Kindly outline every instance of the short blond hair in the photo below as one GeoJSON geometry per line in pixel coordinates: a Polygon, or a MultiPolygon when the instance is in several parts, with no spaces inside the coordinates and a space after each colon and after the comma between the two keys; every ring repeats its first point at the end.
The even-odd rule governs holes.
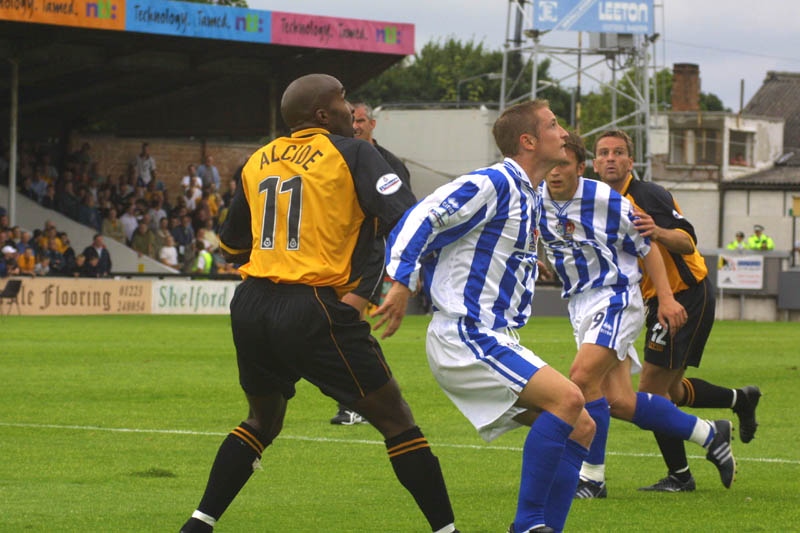
{"type": "Polygon", "coordinates": [[[549,101],[545,99],[537,99],[515,105],[506,109],[494,123],[492,131],[496,143],[502,155],[508,157],[519,154],[519,139],[521,135],[527,133],[538,139],[538,133],[539,121],[536,113],[539,109],[549,107],[549,101]]]}

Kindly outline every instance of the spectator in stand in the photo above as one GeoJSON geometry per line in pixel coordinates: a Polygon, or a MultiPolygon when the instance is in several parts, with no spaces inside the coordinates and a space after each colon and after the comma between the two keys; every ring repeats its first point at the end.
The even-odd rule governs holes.
{"type": "Polygon", "coordinates": [[[195,229],[204,228],[207,220],[212,218],[208,204],[207,193],[206,193],[204,198],[199,201],[197,206],[193,213],[193,226],[195,229]]]}
{"type": "Polygon", "coordinates": [[[216,220],[219,212],[223,204],[222,198],[218,193],[215,186],[213,184],[208,187],[208,195],[206,199],[209,210],[210,217],[216,220]]]}
{"type": "Polygon", "coordinates": [[[44,208],[51,209],[56,209],[56,203],[55,186],[52,184],[48,184],[46,188],[45,195],[40,199],[40,203],[44,208]]]}
{"type": "Polygon", "coordinates": [[[32,247],[29,247],[24,250],[24,253],[18,254],[17,259],[17,263],[21,274],[32,276],[35,275],[36,258],[32,247]]]}
{"type": "Polygon", "coordinates": [[[138,225],[138,220],[135,214],[135,205],[132,201],[125,209],[125,213],[120,217],[120,221],[124,230],[125,240],[126,244],[130,243],[134,233],[138,225]]]}
{"type": "Polygon", "coordinates": [[[181,220],[181,225],[174,229],[172,233],[181,255],[185,254],[187,249],[191,247],[191,245],[195,238],[194,231],[192,225],[192,218],[188,215],[184,215],[181,220]]]}
{"type": "Polygon", "coordinates": [[[62,192],[56,196],[56,209],[61,213],[73,220],[78,220],[79,201],[73,190],[73,185],[72,181],[66,181],[62,192]]]}
{"type": "Polygon", "coordinates": [[[735,235],[735,240],[728,244],[727,248],[731,250],[742,251],[747,250],[747,243],[745,240],[745,234],[739,230],[735,235]]]}
{"type": "Polygon", "coordinates": [[[96,278],[102,277],[99,267],[99,260],[97,256],[92,256],[87,258],[81,272],[81,277],[96,278]]]}
{"type": "Polygon", "coordinates": [[[3,257],[2,264],[3,265],[0,269],[0,276],[4,277],[16,275],[20,274],[20,270],[17,263],[17,249],[10,245],[4,245],[0,251],[3,257]]]}
{"type": "MultiPolygon", "coordinates": [[[[232,199],[237,187],[237,180],[234,178],[228,181],[228,188],[226,192],[222,196],[222,201],[225,206],[230,206],[232,199]]],[[[241,166],[236,173],[241,173],[241,166]]]]}
{"type": "Polygon", "coordinates": [[[92,160],[90,152],[91,148],[89,142],[84,142],[79,151],[74,152],[69,156],[68,161],[75,168],[80,168],[82,167],[89,168],[92,162],[92,160]]]}
{"type": "Polygon", "coordinates": [[[161,248],[166,245],[167,239],[168,237],[172,238],[169,226],[169,219],[165,217],[161,219],[159,224],[156,230],[154,230],[156,250],[156,257],[159,257],[159,253],[161,248]]]}
{"type": "Polygon", "coordinates": [[[9,218],[5,211],[0,215],[0,230],[6,230],[6,232],[9,228],[9,218]]]}
{"type": "Polygon", "coordinates": [[[774,249],[774,243],[772,238],[763,233],[764,227],[757,223],[754,227],[754,235],[752,235],[748,238],[747,245],[748,249],[760,251],[769,251],[774,249]]]}
{"type": "Polygon", "coordinates": [[[205,243],[199,239],[195,242],[196,252],[195,260],[192,267],[191,272],[195,274],[211,274],[214,266],[213,256],[205,249],[205,243]]]}
{"type": "Polygon", "coordinates": [[[101,229],[101,233],[121,243],[126,243],[125,229],[121,221],[118,217],[116,208],[113,207],[108,210],[108,217],[103,220],[101,229]]]}
{"type": "Polygon", "coordinates": [[[184,192],[192,187],[196,187],[202,190],[203,184],[203,180],[198,174],[196,165],[190,163],[187,168],[187,174],[182,178],[181,183],[184,192]]]}
{"type": "Polygon", "coordinates": [[[193,186],[185,190],[182,197],[184,202],[183,202],[187,209],[191,211],[195,210],[203,194],[201,187],[193,186]]]}
{"type": "Polygon", "coordinates": [[[82,224],[88,226],[98,232],[102,230],[102,223],[100,213],[96,206],[95,198],[88,192],[84,197],[79,210],[79,217],[78,221],[82,224]]]}
{"type": "Polygon", "coordinates": [[[86,257],[82,254],[78,254],[75,258],[74,263],[70,266],[65,274],[72,277],[85,277],[86,257]]]}
{"type": "Polygon", "coordinates": [[[87,263],[96,271],[97,275],[92,277],[106,277],[110,276],[112,265],[110,255],[103,240],[103,235],[98,233],[94,235],[91,245],[87,247],[83,250],[83,254],[87,259],[87,263]],[[91,263],[94,258],[98,259],[96,263],[91,263]]]}
{"type": "Polygon", "coordinates": [[[53,241],[56,243],[56,248],[60,253],[63,248],[63,244],[57,234],[57,230],[50,220],[45,223],[45,229],[38,241],[39,248],[43,250],[48,250],[50,242],[53,241]]]}
{"type": "Polygon", "coordinates": [[[55,239],[52,239],[47,242],[46,254],[49,260],[49,271],[50,275],[61,275],[66,265],[63,256],[59,250],[55,239]]]}
{"type": "Polygon", "coordinates": [[[130,247],[139,253],[139,256],[146,255],[151,257],[155,257],[155,236],[149,228],[149,225],[145,215],[143,216],[139,223],[137,228],[132,237],[130,247]]]}
{"type": "Polygon", "coordinates": [[[34,269],[34,274],[37,276],[46,276],[50,274],[50,257],[46,254],[41,254],[37,256],[36,263],[34,269]]]}
{"type": "Polygon", "coordinates": [[[23,254],[26,249],[30,248],[34,250],[34,257],[36,251],[33,246],[31,239],[31,233],[27,231],[22,231],[21,234],[20,240],[16,243],[16,247],[19,254],[23,254]]]}
{"type": "Polygon", "coordinates": [[[178,269],[179,267],[178,251],[175,246],[175,242],[172,236],[168,235],[164,244],[159,251],[158,260],[163,264],[170,267],[178,269]]]}
{"type": "Polygon", "coordinates": [[[47,184],[53,184],[57,181],[59,176],[56,167],[52,165],[51,156],[48,152],[42,155],[42,166],[44,170],[44,174],[42,177],[43,181],[47,184]]]}
{"type": "Polygon", "coordinates": [[[160,226],[161,219],[166,219],[167,215],[166,211],[163,208],[163,196],[158,192],[153,198],[153,199],[150,203],[150,207],[148,211],[148,214],[150,218],[150,229],[155,232],[160,226]]]}
{"type": "Polygon", "coordinates": [[[35,202],[39,202],[39,198],[32,188],[32,178],[26,177],[23,181],[19,186],[19,192],[24,196],[30,199],[35,202]]]}
{"type": "Polygon", "coordinates": [[[156,162],[149,152],[149,144],[145,142],[142,145],[141,151],[137,156],[134,164],[137,181],[137,185],[146,186],[155,178],[156,162]]]}
{"type": "Polygon", "coordinates": [[[36,172],[33,177],[31,184],[31,189],[36,195],[39,201],[45,196],[47,189],[48,183],[43,177],[44,173],[40,173],[36,172]]]}
{"type": "Polygon", "coordinates": [[[205,228],[201,228],[204,230],[202,239],[206,246],[206,250],[213,254],[219,250],[219,246],[220,240],[217,234],[214,230],[214,221],[210,219],[207,219],[205,228]]]}
{"type": "Polygon", "coordinates": [[[214,166],[214,158],[210,155],[206,155],[204,164],[200,165],[197,169],[198,176],[201,177],[204,187],[213,183],[219,190],[221,183],[220,175],[216,166],[214,166]]]}
{"type": "Polygon", "coordinates": [[[62,244],[60,249],[60,251],[64,259],[64,269],[69,271],[74,267],[76,255],[74,250],[71,245],[68,235],[64,232],[59,232],[58,236],[62,244]]]}

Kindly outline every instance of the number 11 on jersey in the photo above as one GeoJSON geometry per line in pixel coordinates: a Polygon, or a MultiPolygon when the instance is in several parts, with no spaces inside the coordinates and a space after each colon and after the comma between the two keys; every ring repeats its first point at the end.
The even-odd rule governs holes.
{"type": "Polygon", "coordinates": [[[258,186],[259,195],[266,193],[264,199],[263,216],[260,241],[262,249],[275,249],[275,238],[277,214],[277,194],[289,193],[289,206],[287,214],[287,250],[295,251],[300,249],[300,224],[302,212],[302,179],[301,175],[296,175],[280,183],[280,176],[270,176],[261,181],[258,186]],[[281,187],[278,192],[278,183],[281,187]]]}

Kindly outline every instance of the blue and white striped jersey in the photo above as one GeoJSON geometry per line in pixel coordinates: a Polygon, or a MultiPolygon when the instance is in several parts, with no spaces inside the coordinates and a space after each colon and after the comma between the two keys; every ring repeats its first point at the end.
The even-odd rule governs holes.
{"type": "Polygon", "coordinates": [[[529,316],[537,269],[536,245],[541,204],[541,196],[521,167],[509,157],[504,162],[467,174],[441,187],[408,211],[391,233],[387,242],[387,271],[389,276],[415,290],[421,270],[424,289],[428,294],[436,311],[454,317],[463,317],[492,329],[524,326],[529,316]]]}
{"type": "Polygon", "coordinates": [[[543,210],[539,225],[542,239],[547,255],[563,285],[562,298],[568,298],[574,294],[602,286],[608,286],[621,288],[638,283],[642,278],[637,259],[647,254],[650,248],[649,239],[640,234],[633,224],[632,204],[604,183],[579,177],[579,183],[575,194],[571,200],[562,202],[553,200],[544,181],[541,186],[543,210]]]}

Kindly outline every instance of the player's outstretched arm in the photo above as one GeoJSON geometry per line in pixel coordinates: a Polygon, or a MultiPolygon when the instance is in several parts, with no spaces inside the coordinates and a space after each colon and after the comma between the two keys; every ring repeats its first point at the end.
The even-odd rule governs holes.
{"type": "Polygon", "coordinates": [[[685,232],[677,229],[669,229],[658,226],[650,215],[638,209],[634,209],[634,226],[643,236],[648,237],[662,245],[670,251],[682,255],[694,253],[694,244],[691,237],[685,232]]]}
{"type": "Polygon", "coordinates": [[[658,300],[658,320],[663,327],[667,328],[671,336],[674,336],[678,329],[686,323],[688,316],[684,307],[676,301],[670,288],[664,264],[658,248],[652,246],[650,250],[643,258],[644,267],[651,278],[655,286],[658,300]]]}
{"type": "Polygon", "coordinates": [[[411,290],[400,282],[395,281],[386,296],[382,305],[371,314],[371,317],[381,316],[380,320],[376,323],[373,329],[377,332],[386,322],[386,327],[381,338],[384,339],[394,334],[400,326],[406,311],[409,297],[411,296],[411,290]]]}

